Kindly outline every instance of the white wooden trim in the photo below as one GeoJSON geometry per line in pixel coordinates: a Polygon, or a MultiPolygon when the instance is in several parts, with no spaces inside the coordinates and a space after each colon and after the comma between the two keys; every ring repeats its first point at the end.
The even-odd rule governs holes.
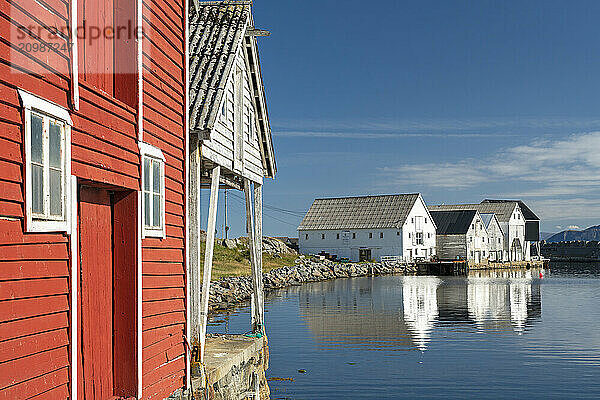
{"type": "Polygon", "coordinates": [[[143,142],[143,21],[142,10],[143,4],[142,0],[136,0],[136,14],[137,24],[136,28],[137,46],[137,58],[138,80],[138,141],[143,142]]]}
{"type": "Polygon", "coordinates": [[[80,103],[79,92],[78,65],[78,40],[77,35],[78,13],[78,0],[71,0],[71,44],[72,66],[72,78],[73,98],[73,105],[75,110],[79,110],[80,103]]]}
{"type": "MultiPolygon", "coordinates": [[[[70,208],[72,193],[70,182],[71,176],[71,131],[72,121],[67,110],[61,107],[22,90],[18,89],[19,95],[24,107],[24,128],[25,134],[23,151],[25,163],[24,187],[25,191],[25,226],[26,232],[65,232],[69,233],[71,229],[70,208]],[[63,187],[63,213],[64,219],[47,219],[41,220],[33,218],[32,203],[31,158],[31,117],[32,111],[45,117],[43,123],[45,135],[48,134],[48,118],[57,119],[64,123],[64,132],[62,161],[63,175],[62,183],[63,187]]],[[[45,162],[49,162],[47,145],[43,147],[45,162]]],[[[49,200],[44,195],[44,209],[47,210],[49,200]]],[[[44,179],[49,179],[48,171],[44,171],[44,179]]],[[[49,189],[49,182],[46,181],[44,187],[49,189]]],[[[47,143],[47,138],[43,139],[43,143],[47,143]]],[[[45,170],[50,167],[44,166],[45,170]]]]}
{"type": "Polygon", "coordinates": [[[145,156],[143,155],[148,156],[162,160],[164,163],[165,159],[162,150],[156,147],[146,143],[140,141],[138,144],[140,155],[145,156]]]}
{"type": "MultiPolygon", "coordinates": [[[[145,226],[145,222],[142,220],[142,238],[151,237],[159,238],[163,239],[166,238],[166,212],[165,208],[166,204],[166,186],[165,182],[166,178],[165,173],[165,157],[160,149],[147,143],[139,142],[138,144],[140,151],[142,177],[141,182],[142,204],[142,219],[144,214],[144,206],[149,208],[149,205],[144,204],[143,196],[144,192],[144,188],[143,186],[145,178],[144,171],[144,160],[147,158],[160,162],[160,168],[162,177],[160,190],[161,192],[161,227],[158,229],[149,228],[145,226]]],[[[151,201],[154,194],[152,190],[151,197],[151,201]]],[[[153,168],[151,168],[151,174],[153,174],[153,168]]],[[[151,179],[151,185],[153,185],[153,179],[151,179]]],[[[152,208],[150,212],[154,212],[152,208]]],[[[153,221],[153,216],[150,217],[153,221]]]]}
{"type": "Polygon", "coordinates": [[[62,120],[67,124],[72,126],[73,124],[67,109],[20,89],[18,89],[18,92],[24,107],[29,110],[35,110],[53,117],[62,120]]]}
{"type": "MultiPolygon", "coordinates": [[[[187,272],[186,277],[186,339],[191,342],[191,293],[190,280],[193,275],[189,273],[190,261],[190,240],[189,235],[190,219],[190,178],[190,136],[189,113],[189,83],[190,79],[189,74],[190,57],[189,56],[189,1],[186,1],[184,8],[185,12],[184,25],[185,44],[184,53],[184,59],[185,65],[184,69],[185,79],[185,95],[184,106],[185,124],[184,129],[185,151],[184,173],[185,187],[184,192],[186,216],[184,223],[185,245],[184,254],[187,272]]],[[[191,364],[190,353],[186,350],[186,377],[185,388],[191,388],[191,364]]]]}
{"type": "Polygon", "coordinates": [[[71,399],[78,400],[78,320],[78,292],[79,278],[78,247],[78,226],[77,209],[78,205],[77,201],[77,178],[73,176],[70,180],[71,190],[73,194],[70,205],[71,219],[70,241],[71,259],[71,322],[71,352],[70,356],[71,368],[71,399]]]}
{"type": "Polygon", "coordinates": [[[142,236],[143,219],[142,210],[142,191],[138,191],[137,228],[137,264],[136,301],[137,303],[136,318],[137,364],[137,384],[138,388],[137,393],[137,398],[142,399],[142,363],[143,359],[142,334],[142,314],[143,310],[142,305],[142,236]]]}
{"type": "Polygon", "coordinates": [[[220,166],[218,165],[212,170],[211,177],[211,188],[209,210],[207,229],[207,235],[205,253],[201,298],[200,321],[200,356],[201,362],[204,362],[204,350],[206,338],[206,331],[208,311],[210,286],[213,258],[218,200],[218,196],[220,179],[220,166]]]}

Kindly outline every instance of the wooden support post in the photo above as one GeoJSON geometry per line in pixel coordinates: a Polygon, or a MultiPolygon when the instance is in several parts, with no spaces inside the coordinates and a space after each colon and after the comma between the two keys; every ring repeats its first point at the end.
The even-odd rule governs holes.
{"type": "Polygon", "coordinates": [[[187,339],[194,343],[200,342],[200,327],[201,315],[200,311],[202,278],[200,268],[201,247],[200,236],[201,227],[200,220],[200,206],[201,152],[200,143],[196,135],[191,135],[190,139],[189,172],[189,194],[188,217],[189,241],[189,253],[188,276],[190,291],[190,298],[189,302],[190,312],[190,338],[187,339]]]}
{"type": "Polygon", "coordinates": [[[201,362],[204,362],[204,350],[206,338],[206,333],[211,275],[215,237],[218,196],[220,177],[220,166],[216,166],[212,171],[211,176],[211,187],[208,220],[206,236],[207,236],[203,269],[203,277],[201,299],[201,307],[200,314],[201,318],[200,343],[200,356],[201,362]]]}
{"type": "Polygon", "coordinates": [[[264,292],[262,272],[263,271],[262,254],[262,239],[263,235],[262,230],[262,185],[254,182],[254,217],[256,245],[255,249],[256,257],[256,266],[255,273],[258,285],[256,296],[258,316],[258,320],[262,327],[264,327],[264,292]]]}
{"type": "Polygon", "coordinates": [[[252,280],[253,290],[251,305],[251,326],[252,332],[256,332],[261,323],[258,308],[257,294],[260,290],[258,280],[256,274],[257,257],[256,248],[255,230],[254,228],[252,198],[250,185],[250,181],[244,177],[244,188],[246,207],[246,229],[249,241],[249,249],[251,261],[252,280]]]}

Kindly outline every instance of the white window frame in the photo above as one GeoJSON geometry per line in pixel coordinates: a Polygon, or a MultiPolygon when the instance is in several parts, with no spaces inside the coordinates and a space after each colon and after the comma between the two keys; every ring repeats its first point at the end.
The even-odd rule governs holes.
{"type": "MultiPolygon", "coordinates": [[[[143,142],[138,142],[141,161],[141,174],[142,176],[140,189],[142,194],[142,208],[141,212],[142,218],[142,238],[150,237],[163,239],[166,238],[166,221],[165,200],[166,196],[165,189],[165,158],[161,150],[158,148],[143,142]],[[162,177],[160,181],[161,189],[161,224],[159,228],[150,227],[145,225],[145,208],[150,206],[150,219],[153,220],[153,211],[152,204],[146,204],[144,192],[144,183],[146,178],[144,170],[144,163],[146,159],[160,163],[160,169],[162,177]]],[[[150,168],[150,173],[153,174],[153,168],[150,168]]],[[[150,176],[151,182],[153,182],[152,176],[150,176]]]]}
{"type": "MultiPolygon", "coordinates": [[[[68,110],[64,108],[18,88],[19,95],[24,109],[24,129],[25,189],[25,232],[71,232],[72,207],[71,162],[71,128],[73,124],[68,110]],[[48,216],[41,218],[33,213],[32,165],[31,142],[31,123],[32,113],[40,115],[45,119],[43,123],[46,128],[50,118],[64,123],[64,129],[62,163],[64,173],[62,183],[63,187],[62,196],[62,203],[63,217],[59,218],[48,216]]],[[[44,208],[48,207],[49,198],[46,192],[50,186],[45,177],[44,208]]],[[[44,163],[49,162],[47,151],[44,150],[44,163]]]]}

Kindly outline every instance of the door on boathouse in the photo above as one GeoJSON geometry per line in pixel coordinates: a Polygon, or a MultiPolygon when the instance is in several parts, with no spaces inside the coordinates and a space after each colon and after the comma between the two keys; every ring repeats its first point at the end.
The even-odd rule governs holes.
{"type": "Polygon", "coordinates": [[[135,191],[111,191],[103,187],[80,186],[78,208],[80,268],[79,277],[78,335],[79,339],[78,392],[80,399],[93,400],[103,400],[135,397],[137,388],[136,341],[136,218],[137,196],[135,191]]]}

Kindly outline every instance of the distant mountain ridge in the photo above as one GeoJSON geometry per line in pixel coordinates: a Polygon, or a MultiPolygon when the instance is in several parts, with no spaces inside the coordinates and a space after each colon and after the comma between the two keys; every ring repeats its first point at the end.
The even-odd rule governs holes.
{"type": "Polygon", "coordinates": [[[584,230],[566,230],[555,234],[548,238],[546,242],[579,241],[577,240],[585,241],[600,240],[600,225],[596,225],[588,228],[584,230]]]}

